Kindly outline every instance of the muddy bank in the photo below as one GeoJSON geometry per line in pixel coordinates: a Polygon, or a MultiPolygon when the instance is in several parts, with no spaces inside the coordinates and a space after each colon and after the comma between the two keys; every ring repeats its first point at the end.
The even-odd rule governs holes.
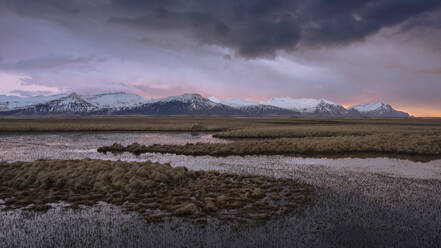
{"type": "Polygon", "coordinates": [[[267,219],[272,216],[284,216],[300,211],[313,201],[314,190],[312,186],[289,179],[276,179],[267,177],[239,175],[214,172],[190,171],[183,167],[172,168],[169,164],[163,164],[147,162],[127,162],[83,159],[85,160],[40,160],[33,162],[0,163],[0,199],[5,199],[6,209],[28,208],[32,210],[46,210],[50,208],[49,203],[64,201],[72,203],[71,207],[75,208],[79,205],[94,205],[100,201],[122,206],[127,210],[139,212],[151,221],[162,220],[175,216],[193,219],[203,219],[207,217],[214,217],[220,219],[233,219],[239,221],[247,221],[253,219],[267,219]]]}

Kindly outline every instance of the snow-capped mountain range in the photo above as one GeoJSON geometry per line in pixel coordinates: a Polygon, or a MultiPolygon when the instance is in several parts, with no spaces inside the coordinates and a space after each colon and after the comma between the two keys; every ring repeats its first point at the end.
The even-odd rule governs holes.
{"type": "Polygon", "coordinates": [[[99,108],[111,108],[116,109],[135,106],[145,104],[153,100],[149,99],[146,99],[138,95],[121,92],[114,93],[105,93],[86,95],[80,96],[85,100],[98,107],[99,108]]]}
{"type": "Polygon", "coordinates": [[[408,116],[408,114],[404,112],[398,111],[392,108],[392,106],[378,101],[375,101],[370,103],[353,106],[348,108],[350,110],[355,110],[359,112],[364,116],[369,117],[402,117],[406,115],[408,116]]]}
{"type": "Polygon", "coordinates": [[[274,98],[259,102],[248,99],[237,98],[221,99],[214,97],[206,98],[198,94],[186,94],[155,99],[147,99],[137,95],[120,92],[106,93],[79,95],[75,93],[46,96],[27,97],[7,96],[0,96],[0,115],[6,116],[15,115],[53,115],[57,114],[90,115],[151,115],[156,116],[179,115],[191,115],[206,116],[210,115],[227,116],[301,116],[324,117],[410,117],[407,113],[395,110],[389,105],[377,101],[370,103],[346,108],[339,104],[325,99],[289,98],[274,98]]]}

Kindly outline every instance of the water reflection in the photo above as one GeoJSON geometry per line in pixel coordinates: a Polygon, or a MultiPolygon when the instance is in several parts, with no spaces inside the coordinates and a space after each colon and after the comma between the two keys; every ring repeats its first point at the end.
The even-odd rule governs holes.
{"type": "Polygon", "coordinates": [[[268,246],[290,247],[294,246],[309,247],[348,247],[366,244],[366,240],[373,242],[371,246],[400,247],[404,246],[435,247],[440,243],[439,237],[441,208],[441,160],[433,160],[426,163],[387,158],[337,158],[333,159],[315,158],[304,158],[285,156],[233,156],[220,158],[208,156],[187,156],[168,154],[144,154],[137,156],[127,153],[117,155],[96,153],[96,148],[103,145],[110,145],[115,142],[125,145],[135,142],[148,145],[156,143],[169,144],[181,144],[193,142],[226,142],[215,138],[208,134],[170,133],[119,133],[74,133],[16,134],[0,135],[0,161],[30,161],[41,158],[64,159],[81,159],[85,158],[136,161],[150,160],[163,163],[170,162],[172,166],[183,166],[195,170],[214,170],[228,172],[293,178],[308,182],[318,187],[317,202],[300,217],[283,221],[277,220],[257,226],[253,229],[231,230],[222,230],[216,225],[202,229],[190,225],[179,231],[172,229],[168,223],[157,225],[143,223],[141,218],[134,215],[129,216],[121,212],[107,208],[85,208],[80,212],[52,210],[46,214],[21,212],[13,211],[0,211],[0,246],[15,247],[61,241],[67,242],[71,239],[78,241],[82,237],[82,244],[92,241],[91,246],[98,244],[105,246],[107,241],[114,246],[170,246],[178,244],[191,247],[204,239],[208,247],[218,243],[233,247],[256,246],[256,241],[263,246],[269,240],[268,246]]]}
{"type": "Polygon", "coordinates": [[[57,159],[80,159],[86,157],[93,157],[96,152],[97,147],[105,145],[110,145],[116,142],[124,145],[128,145],[135,142],[146,145],[157,144],[179,144],[203,142],[204,143],[225,143],[226,141],[221,139],[213,138],[211,134],[203,133],[196,134],[186,133],[176,133],[172,132],[168,133],[142,132],[95,132],[91,133],[79,132],[71,132],[67,133],[44,133],[4,134],[0,135],[0,161],[30,161],[38,159],[50,158],[57,159]]]}
{"type": "Polygon", "coordinates": [[[126,145],[136,142],[147,145],[152,144],[179,144],[203,142],[208,143],[214,143],[229,142],[224,140],[213,138],[211,134],[203,133],[197,135],[188,133],[121,132],[83,133],[75,133],[15,134],[0,135],[0,161],[32,161],[38,159],[82,159],[86,158],[134,161],[141,161],[150,160],[155,162],[170,163],[174,166],[185,166],[190,169],[197,170],[215,170],[228,172],[252,174],[259,174],[278,177],[289,175],[293,176],[314,170],[335,171],[342,172],[346,171],[366,173],[378,173],[391,176],[410,178],[433,179],[441,179],[441,160],[434,160],[426,163],[387,158],[337,158],[332,159],[322,158],[304,158],[288,156],[235,156],[223,157],[199,156],[195,157],[181,155],[148,153],[137,156],[127,153],[115,155],[111,154],[101,154],[96,152],[97,146],[110,145],[116,142],[126,145]]]}

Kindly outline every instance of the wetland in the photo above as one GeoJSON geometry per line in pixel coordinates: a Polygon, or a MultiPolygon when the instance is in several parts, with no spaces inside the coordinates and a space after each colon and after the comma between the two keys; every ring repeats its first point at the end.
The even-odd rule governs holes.
{"type": "MultiPolygon", "coordinates": [[[[261,119],[203,120],[159,119],[144,130],[69,130],[49,129],[36,131],[41,123],[50,120],[30,120],[27,125],[34,131],[4,130],[0,133],[0,168],[1,172],[0,203],[0,246],[20,246],[41,247],[45,244],[76,247],[93,246],[158,246],[181,247],[195,246],[214,247],[271,247],[294,246],[337,247],[363,244],[367,247],[390,246],[410,246],[429,247],[440,246],[441,216],[441,161],[438,157],[440,126],[436,120],[344,120],[261,119]],[[231,153],[219,155],[202,152],[197,154],[179,153],[172,149],[190,146],[196,151],[201,151],[207,146],[233,146],[246,144],[244,149],[252,150],[259,143],[266,143],[269,149],[282,138],[293,149],[299,146],[299,139],[312,140],[319,145],[324,140],[331,142],[353,138],[362,140],[361,145],[371,136],[385,137],[383,146],[391,144],[397,149],[425,152],[398,154],[395,150],[387,154],[371,153],[363,157],[353,151],[344,156],[335,155],[272,153],[231,153]],[[96,151],[101,147],[111,147],[115,142],[126,148],[134,143],[144,147],[154,146],[169,149],[165,152],[157,151],[102,153],[96,151]],[[154,131],[159,126],[168,127],[181,123],[188,123],[185,130],[154,131]],[[390,138],[394,135],[405,138],[390,138]],[[263,134],[256,136],[256,130],[263,134]]],[[[25,125],[23,120],[14,120],[15,126],[25,125]]],[[[52,122],[68,123],[67,119],[52,122]]],[[[148,119],[137,123],[149,123],[148,119]]],[[[0,126],[8,122],[1,120],[0,126]]],[[[112,119],[108,123],[118,123],[112,119]]]]}

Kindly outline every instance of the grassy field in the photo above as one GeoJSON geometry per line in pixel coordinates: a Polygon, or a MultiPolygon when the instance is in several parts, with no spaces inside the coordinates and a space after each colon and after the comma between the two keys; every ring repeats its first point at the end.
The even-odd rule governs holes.
{"type": "MultiPolygon", "coordinates": [[[[389,128],[403,128],[403,126],[413,129],[441,129],[441,119],[421,119],[417,118],[411,119],[329,119],[283,118],[272,118],[208,117],[99,117],[92,117],[88,118],[45,118],[29,119],[7,118],[0,119],[0,132],[36,132],[59,131],[209,131],[213,132],[224,131],[239,130],[249,133],[248,129],[262,128],[262,130],[270,130],[275,129],[278,133],[282,129],[292,130],[292,127],[303,126],[308,127],[312,126],[337,127],[342,125],[357,127],[363,129],[363,126],[374,126],[378,129],[389,128]]],[[[226,137],[231,135],[228,133],[218,134],[226,137]]]]}

